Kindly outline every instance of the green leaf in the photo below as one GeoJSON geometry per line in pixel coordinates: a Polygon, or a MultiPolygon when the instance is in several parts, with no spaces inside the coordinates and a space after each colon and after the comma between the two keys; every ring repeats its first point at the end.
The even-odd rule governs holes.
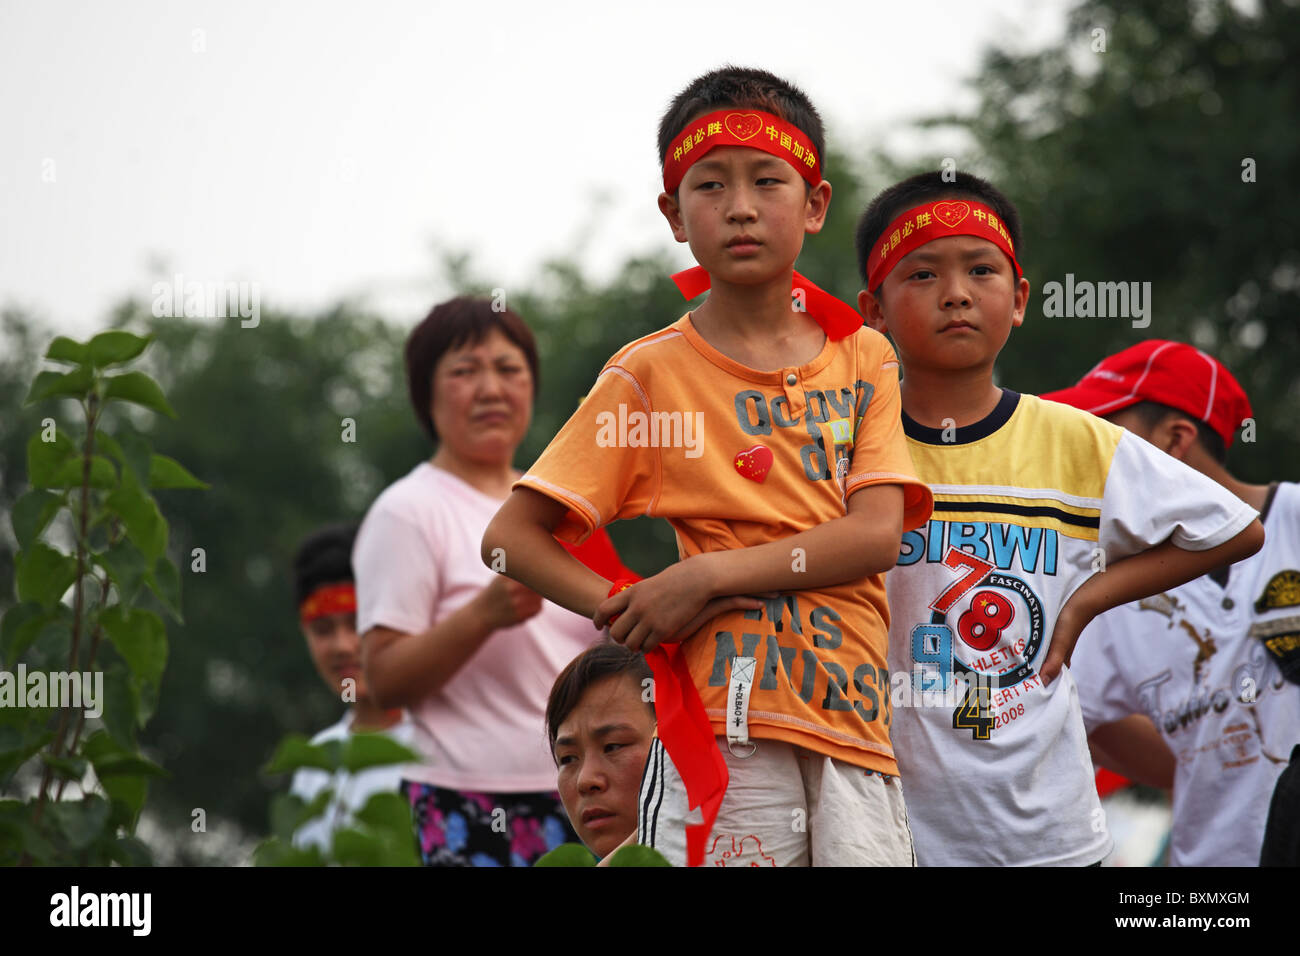
{"type": "Polygon", "coordinates": [[[64,801],[47,804],[46,815],[63,835],[74,850],[86,848],[99,837],[108,822],[110,808],[108,802],[97,795],[90,795],[79,801],[64,801]]]}
{"type": "Polygon", "coordinates": [[[88,360],[98,369],[128,361],[141,354],[151,341],[151,337],[143,337],[121,330],[108,330],[95,335],[84,348],[88,360]]]}
{"type": "Polygon", "coordinates": [[[38,373],[25,400],[24,405],[29,405],[39,401],[55,397],[65,397],[84,398],[92,389],[94,382],[94,373],[88,366],[80,366],[68,372],[60,372],[49,370],[38,373]]]}
{"type": "Polygon", "coordinates": [[[264,769],[265,773],[271,774],[284,773],[307,767],[320,769],[331,773],[340,768],[341,741],[333,740],[314,746],[304,735],[291,734],[281,741],[272,759],[264,769]]]}
{"type": "Polygon", "coordinates": [[[167,541],[167,526],[153,498],[124,474],[122,484],[104,500],[105,507],[121,519],[127,535],[144,556],[147,565],[152,564],[165,552],[167,541]]]}
{"type": "MultiPolygon", "coordinates": [[[[84,461],[79,455],[64,462],[48,482],[48,486],[54,488],[81,488],[83,481],[84,461]]],[[[92,455],[89,479],[89,486],[98,489],[111,489],[118,486],[118,473],[108,458],[100,455],[92,455]]]]}
{"type": "Polygon", "coordinates": [[[0,627],[0,658],[11,663],[16,663],[29,647],[46,636],[46,631],[59,630],[70,642],[72,610],[60,603],[49,610],[34,602],[28,602],[11,607],[5,614],[0,627]]]}
{"type": "Polygon", "coordinates": [[[132,603],[144,582],[144,578],[148,567],[144,556],[129,539],[123,538],[104,551],[92,556],[92,560],[106,570],[112,582],[117,588],[120,601],[124,604],[132,603]]]}
{"type": "Polygon", "coordinates": [[[593,854],[582,845],[573,843],[566,843],[552,850],[541,857],[534,863],[534,867],[594,867],[597,861],[593,854]]]}
{"type": "Polygon", "coordinates": [[[29,482],[36,488],[51,487],[53,479],[67,461],[77,457],[77,449],[71,440],[60,430],[56,428],[55,439],[49,442],[43,441],[40,433],[34,434],[27,444],[27,470],[29,482]]]}
{"type": "Polygon", "coordinates": [[[14,530],[20,549],[26,550],[46,527],[63,504],[65,496],[37,488],[33,488],[21,496],[14,504],[11,518],[14,530]]]}
{"type": "Polygon", "coordinates": [[[169,777],[168,771],[139,754],[123,747],[105,731],[100,730],[87,739],[82,749],[84,756],[89,759],[101,781],[111,777],[128,774],[132,775],[156,777],[169,777]]]}
{"type": "Polygon", "coordinates": [[[143,372],[133,371],[110,377],[105,379],[103,396],[105,400],[120,400],[139,405],[172,418],[177,416],[168,403],[159,385],[151,378],[143,372]]]}
{"type": "Polygon", "coordinates": [[[355,819],[377,829],[389,831],[393,834],[404,834],[408,836],[413,832],[413,824],[410,802],[394,792],[373,794],[355,815],[355,819]]]}
{"type": "Polygon", "coordinates": [[[288,843],[292,841],[293,835],[304,823],[322,816],[327,810],[334,796],[333,788],[325,787],[316,794],[309,803],[293,792],[277,794],[272,800],[270,811],[271,829],[272,835],[288,843]]]}
{"type": "Polygon", "coordinates": [[[40,542],[34,542],[30,547],[17,555],[15,576],[19,601],[34,601],[49,610],[57,603],[76,579],[77,567],[75,559],[40,542]]]}
{"type": "Polygon", "coordinates": [[[90,761],[97,777],[106,792],[114,802],[114,822],[133,827],[146,799],[148,788],[148,778],[169,776],[165,770],[146,758],[124,747],[106,731],[100,730],[88,738],[83,746],[83,753],[90,761]]]}
{"type": "Polygon", "coordinates": [[[167,659],[167,641],[164,623],[159,616],[149,611],[116,605],[105,609],[99,616],[99,624],[136,677],[156,686],[160,683],[167,659]]]}
{"type": "Polygon", "coordinates": [[[165,555],[158,558],[152,573],[148,574],[145,579],[150,589],[177,623],[184,623],[181,610],[180,577],[176,567],[165,555]]]}
{"type": "Polygon", "coordinates": [[[58,850],[39,831],[31,821],[32,805],[17,801],[0,801],[0,865],[16,865],[20,857],[26,855],[39,864],[57,863],[58,850]]]}
{"type": "Polygon", "coordinates": [[[27,728],[7,727],[0,727],[0,782],[4,780],[51,741],[54,736],[53,732],[41,730],[29,737],[27,728]]]}
{"type": "Polygon", "coordinates": [[[612,867],[671,867],[671,863],[661,854],[653,848],[642,845],[636,844],[623,847],[615,851],[608,865],[612,867]]]}
{"type": "Polygon", "coordinates": [[[58,336],[52,341],[45,354],[45,360],[79,365],[86,364],[88,360],[87,345],[64,336],[58,336]]]}
{"type": "Polygon", "coordinates": [[[122,450],[124,464],[129,467],[135,480],[135,484],[142,489],[148,486],[151,467],[152,448],[149,440],[138,432],[128,422],[123,422],[118,432],[119,444],[122,450]]]}
{"type": "Polygon", "coordinates": [[[142,726],[140,694],[138,684],[123,664],[115,664],[105,671],[104,684],[103,720],[106,730],[121,747],[134,747],[137,727],[142,726]]]}
{"type": "Polygon", "coordinates": [[[197,478],[178,462],[170,457],[154,453],[151,458],[148,480],[149,487],[153,489],[208,489],[210,485],[197,478]]]}
{"type": "Polygon", "coordinates": [[[132,775],[122,775],[100,780],[101,785],[111,801],[112,821],[115,826],[133,827],[147,799],[148,791],[148,779],[142,776],[132,775]]]}
{"type": "Polygon", "coordinates": [[[362,866],[384,866],[417,865],[414,842],[408,830],[399,844],[386,834],[367,832],[353,828],[345,828],[334,831],[332,849],[334,858],[343,865],[362,866]]]}
{"type": "Polygon", "coordinates": [[[42,762],[52,770],[56,776],[75,782],[81,781],[84,777],[87,765],[87,760],[74,756],[62,756],[58,757],[43,751],[40,756],[42,762]]]}
{"type": "Polygon", "coordinates": [[[343,747],[341,759],[343,769],[353,773],[375,766],[410,763],[420,759],[418,755],[385,734],[379,733],[363,733],[350,736],[343,747]]]}
{"type": "Polygon", "coordinates": [[[152,854],[147,845],[136,837],[128,835],[117,839],[113,848],[110,852],[112,860],[122,866],[153,866],[152,854]]]}
{"type": "Polygon", "coordinates": [[[327,862],[320,848],[314,845],[304,848],[299,848],[278,839],[271,839],[259,845],[254,852],[253,861],[255,866],[262,867],[282,866],[289,867],[303,867],[307,866],[320,867],[325,866],[327,862]]]}
{"type": "Polygon", "coordinates": [[[0,619],[0,664],[5,662],[16,663],[27,643],[34,639],[36,633],[48,617],[48,613],[37,602],[25,602],[9,607],[0,619]],[[23,647],[15,652],[13,646],[25,626],[31,634],[31,638],[24,643],[23,647]]]}

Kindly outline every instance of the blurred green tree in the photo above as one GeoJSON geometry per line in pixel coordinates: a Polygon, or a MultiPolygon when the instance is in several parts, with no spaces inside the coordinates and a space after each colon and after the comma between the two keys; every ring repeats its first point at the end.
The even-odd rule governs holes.
{"type": "MultiPolygon", "coordinates": [[[[1229,464],[1248,481],[1293,476],[1300,431],[1300,379],[1294,368],[1300,349],[1300,224],[1292,205],[1293,180],[1300,167],[1300,59],[1300,5],[1266,0],[1247,8],[1222,0],[1143,0],[1117,5],[1091,0],[1074,8],[1062,40],[1031,54],[991,49],[974,84],[979,104],[972,115],[935,118],[928,126],[955,124],[969,133],[975,148],[958,166],[989,176],[1018,204],[1026,228],[1020,256],[1033,289],[1025,324],[1013,334],[998,369],[1008,384],[1031,393],[1072,385],[1104,356],[1147,338],[1183,339],[1211,352],[1233,370],[1251,397],[1257,423],[1256,441],[1234,443],[1229,464]],[[1123,318],[1044,318],[1044,283],[1075,280],[1151,282],[1151,324],[1139,329],[1123,318]]],[[[938,167],[938,156],[905,171],[938,167]]]]}

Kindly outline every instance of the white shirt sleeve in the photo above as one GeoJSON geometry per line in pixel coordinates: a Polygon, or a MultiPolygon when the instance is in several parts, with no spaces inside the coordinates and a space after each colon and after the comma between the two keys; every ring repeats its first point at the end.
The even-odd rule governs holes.
{"type": "Polygon", "coordinates": [[[1116,447],[1105,485],[1099,543],[1110,560],[1117,560],[1159,544],[1172,536],[1173,544],[1188,551],[1209,550],[1233,538],[1258,516],[1256,511],[1220,485],[1126,430],[1116,447]]]}
{"type": "Polygon", "coordinates": [[[381,497],[369,511],[357,535],[352,555],[357,595],[357,633],[363,635],[375,625],[415,635],[428,628],[441,593],[440,579],[436,553],[424,530],[399,512],[381,497]]]}
{"type": "Polygon", "coordinates": [[[1086,730],[1089,735],[1099,726],[1140,712],[1138,702],[1117,659],[1117,649],[1124,650],[1124,642],[1142,640],[1142,635],[1133,633],[1128,624],[1133,614],[1121,606],[1094,619],[1081,634],[1072,656],[1069,670],[1076,684],[1079,702],[1086,730]]]}

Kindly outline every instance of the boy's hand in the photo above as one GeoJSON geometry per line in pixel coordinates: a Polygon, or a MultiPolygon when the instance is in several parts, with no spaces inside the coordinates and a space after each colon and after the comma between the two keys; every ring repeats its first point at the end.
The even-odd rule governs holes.
{"type": "Polygon", "coordinates": [[[1213,569],[1242,560],[1259,550],[1264,540],[1264,529],[1257,518],[1234,537],[1214,548],[1200,551],[1190,551],[1179,548],[1170,540],[1120,560],[1094,574],[1077,589],[1062,608],[1053,629],[1049,653],[1039,673],[1045,686],[1051,683],[1069,661],[1080,634],[1095,617],[1119,605],[1171,589],[1213,569]]]}
{"type": "Polygon", "coordinates": [[[496,575],[492,582],[481,590],[475,599],[484,623],[493,631],[523,622],[541,611],[542,597],[524,585],[503,575],[496,575]]]}
{"type": "Polygon", "coordinates": [[[1069,666],[1073,650],[1083,630],[1091,620],[1093,615],[1076,613],[1074,596],[1062,609],[1053,628],[1048,655],[1038,673],[1044,686],[1050,685],[1059,674],[1063,666],[1069,666]]]}
{"type": "Polygon", "coordinates": [[[597,628],[605,628],[613,616],[619,617],[610,627],[610,638],[631,650],[645,652],[662,643],[684,640],[719,613],[739,608],[756,609],[762,606],[760,600],[744,596],[712,597],[708,575],[698,559],[689,559],[671,566],[658,574],[630,586],[603,601],[592,620],[597,628]]]}

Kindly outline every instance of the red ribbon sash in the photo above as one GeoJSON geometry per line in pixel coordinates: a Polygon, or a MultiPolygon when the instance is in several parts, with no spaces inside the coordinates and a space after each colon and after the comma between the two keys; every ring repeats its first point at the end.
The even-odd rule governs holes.
{"type": "MultiPolygon", "coordinates": [[[[796,271],[792,280],[792,292],[796,294],[802,292],[802,298],[806,311],[822,328],[830,340],[835,341],[848,337],[862,327],[863,318],[856,309],[826,292],[796,271]]],[[[674,274],[670,277],[687,300],[698,297],[711,287],[711,279],[707,271],[701,266],[697,266],[674,274]]]]}
{"type": "Polygon", "coordinates": [[[703,823],[686,827],[687,866],[702,866],[707,842],[729,782],[728,769],[717,745],[712,727],[686,663],[680,644],[659,644],[645,655],[654,675],[654,701],[659,737],[681,778],[686,790],[690,808],[702,807],[703,823]]]}

